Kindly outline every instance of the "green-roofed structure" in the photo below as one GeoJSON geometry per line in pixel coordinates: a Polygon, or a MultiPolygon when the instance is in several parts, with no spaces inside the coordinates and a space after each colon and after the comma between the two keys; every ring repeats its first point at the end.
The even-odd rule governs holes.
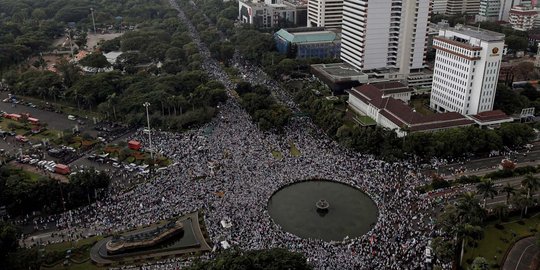
{"type": "Polygon", "coordinates": [[[302,28],[282,29],[275,33],[274,37],[277,49],[280,53],[288,55],[289,57],[302,58],[339,58],[341,39],[341,34],[339,29],[329,29],[313,27],[309,28],[302,28]]]}

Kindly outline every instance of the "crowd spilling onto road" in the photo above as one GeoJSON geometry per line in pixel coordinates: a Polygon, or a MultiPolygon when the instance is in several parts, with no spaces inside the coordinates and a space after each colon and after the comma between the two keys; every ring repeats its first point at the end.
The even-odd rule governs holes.
{"type": "MultiPolygon", "coordinates": [[[[433,199],[417,192],[414,188],[429,181],[412,162],[387,163],[370,156],[352,152],[342,148],[330,139],[307,118],[293,118],[282,134],[260,131],[235,99],[231,98],[220,106],[218,114],[211,122],[200,128],[182,133],[152,132],[153,150],[170,158],[174,162],[169,167],[156,171],[151,181],[137,186],[127,193],[111,195],[106,199],[86,207],[63,214],[56,219],[56,225],[72,238],[85,237],[91,234],[104,234],[134,228],[202,209],[206,227],[213,245],[219,247],[220,241],[227,240],[231,245],[244,249],[260,249],[280,247],[303,253],[315,269],[421,269],[425,267],[425,251],[434,222],[429,214],[433,199]],[[363,190],[374,200],[379,210],[378,220],[369,232],[362,237],[335,242],[327,242],[317,239],[303,239],[285,231],[272,221],[267,209],[267,203],[274,192],[283,186],[308,179],[325,179],[345,183],[363,190]],[[291,142],[302,154],[297,156],[290,153],[291,142]],[[222,226],[221,220],[229,220],[233,226],[222,226]],[[282,157],[276,158],[271,152],[280,152],[282,157]]],[[[250,66],[237,55],[232,63],[251,83],[268,85],[279,100],[295,111],[296,106],[290,97],[260,69],[250,66]]],[[[187,26],[204,59],[203,67],[213,79],[219,80],[229,89],[235,88],[217,61],[213,60],[208,50],[200,40],[196,30],[173,0],[170,4],[179,11],[179,17],[187,26]]],[[[159,262],[159,268],[168,269],[178,267],[177,260],[159,262]]],[[[144,145],[148,145],[146,133],[141,129],[133,136],[144,145]]]]}

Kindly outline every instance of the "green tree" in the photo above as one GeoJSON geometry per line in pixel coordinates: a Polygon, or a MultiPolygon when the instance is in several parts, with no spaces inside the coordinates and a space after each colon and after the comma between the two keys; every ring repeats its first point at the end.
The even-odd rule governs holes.
{"type": "MultiPolygon", "coordinates": [[[[534,193],[540,186],[540,181],[538,177],[536,177],[532,174],[527,174],[524,178],[521,183],[524,188],[525,186],[527,193],[527,200],[531,200],[532,193],[534,193]]],[[[526,215],[527,214],[528,206],[527,207],[526,205],[524,214],[526,215]]]]}
{"type": "Polygon", "coordinates": [[[526,50],[528,46],[528,41],[526,37],[518,36],[514,35],[510,35],[505,38],[505,43],[508,47],[511,50],[515,51],[526,50]]]}
{"type": "Polygon", "coordinates": [[[20,229],[14,225],[8,222],[0,221],[0,263],[4,259],[8,252],[11,252],[16,250],[18,246],[18,238],[20,233],[20,229]]]}
{"type": "Polygon", "coordinates": [[[460,261],[460,266],[462,263],[463,257],[464,251],[465,253],[465,248],[468,242],[473,241],[480,238],[482,232],[482,228],[479,226],[477,226],[469,224],[463,224],[463,225],[459,227],[460,232],[459,233],[462,242],[461,246],[460,261]]]}
{"type": "Polygon", "coordinates": [[[188,270],[203,270],[213,269],[217,270],[224,269],[254,269],[259,270],[284,269],[307,270],[312,268],[307,262],[303,255],[299,253],[294,253],[284,249],[271,249],[267,250],[245,251],[244,252],[233,250],[226,251],[218,255],[214,260],[206,262],[195,262],[188,270]]]}
{"type": "Polygon", "coordinates": [[[486,208],[486,202],[488,197],[492,199],[493,199],[496,194],[498,193],[494,183],[491,179],[487,178],[489,179],[482,179],[480,183],[476,185],[477,191],[478,193],[482,195],[483,199],[483,207],[486,208]]]}
{"type": "Polygon", "coordinates": [[[471,265],[470,269],[473,270],[487,270],[491,269],[489,264],[485,258],[483,257],[476,257],[471,265]]]}
{"type": "Polygon", "coordinates": [[[88,55],[79,61],[79,62],[82,66],[86,66],[94,68],[103,68],[110,67],[111,65],[107,60],[105,56],[101,53],[100,53],[95,52],[88,55]]]}
{"type": "Polygon", "coordinates": [[[432,245],[434,252],[438,259],[445,263],[449,263],[449,262],[453,261],[455,254],[455,250],[454,246],[450,240],[445,239],[441,237],[437,237],[432,240],[432,245]]]}
{"type": "Polygon", "coordinates": [[[506,205],[508,205],[510,198],[513,194],[515,194],[516,189],[509,184],[511,183],[507,183],[502,189],[502,192],[506,193],[506,205]]]}
{"type": "Polygon", "coordinates": [[[498,84],[497,86],[494,104],[494,109],[499,109],[503,111],[507,114],[511,114],[518,113],[524,108],[528,106],[528,99],[524,96],[522,96],[513,91],[506,86],[502,84],[498,84]]]}
{"type": "Polygon", "coordinates": [[[520,210],[520,218],[524,218],[523,217],[525,213],[525,209],[531,205],[532,204],[532,200],[527,196],[527,191],[525,190],[520,190],[519,192],[515,193],[511,200],[512,204],[519,208],[520,210]]]}

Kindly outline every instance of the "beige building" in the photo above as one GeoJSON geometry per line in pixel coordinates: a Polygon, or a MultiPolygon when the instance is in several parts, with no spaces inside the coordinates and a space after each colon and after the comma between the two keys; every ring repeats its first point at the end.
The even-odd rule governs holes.
{"type": "Polygon", "coordinates": [[[307,25],[311,27],[341,28],[342,24],[343,4],[343,0],[308,0],[308,20],[307,25]]]}

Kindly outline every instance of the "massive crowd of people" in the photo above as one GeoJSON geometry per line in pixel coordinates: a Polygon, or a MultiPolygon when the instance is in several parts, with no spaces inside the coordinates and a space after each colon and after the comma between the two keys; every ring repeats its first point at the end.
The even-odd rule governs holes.
{"type": "MultiPolygon", "coordinates": [[[[105,234],[151,224],[161,220],[199,210],[204,214],[205,225],[214,246],[219,246],[220,241],[227,240],[231,245],[244,249],[260,249],[280,247],[303,253],[315,269],[421,269],[425,267],[424,252],[434,225],[430,212],[432,199],[415,191],[416,187],[430,180],[421,175],[412,162],[389,163],[344,149],[330,139],[307,118],[294,118],[281,134],[260,131],[234,97],[226,102],[220,105],[218,114],[208,125],[184,133],[152,132],[153,150],[170,158],[174,162],[169,167],[156,171],[151,181],[137,186],[127,193],[110,195],[106,200],[61,215],[57,220],[57,226],[72,237],[84,237],[90,234],[105,234]],[[362,237],[335,242],[300,238],[283,230],[272,221],[267,209],[268,201],[275,191],[286,185],[308,179],[325,179],[345,183],[358,188],[369,194],[379,208],[378,221],[370,231],[362,237]],[[300,156],[292,155],[289,150],[292,143],[302,152],[300,156]],[[226,228],[221,225],[221,220],[230,220],[233,226],[226,228]],[[275,157],[271,152],[281,152],[282,158],[275,157]]],[[[179,17],[187,26],[204,59],[203,68],[212,78],[221,82],[230,90],[234,85],[200,39],[196,30],[174,0],[169,1],[179,13],[179,17]]],[[[254,84],[265,83],[275,94],[276,98],[294,110],[298,110],[291,98],[259,68],[249,66],[237,53],[233,60],[233,66],[238,69],[245,79],[254,84]]],[[[183,262],[168,259],[154,265],[160,269],[178,268],[183,262]]],[[[140,129],[132,136],[148,146],[148,136],[140,129]]]]}

